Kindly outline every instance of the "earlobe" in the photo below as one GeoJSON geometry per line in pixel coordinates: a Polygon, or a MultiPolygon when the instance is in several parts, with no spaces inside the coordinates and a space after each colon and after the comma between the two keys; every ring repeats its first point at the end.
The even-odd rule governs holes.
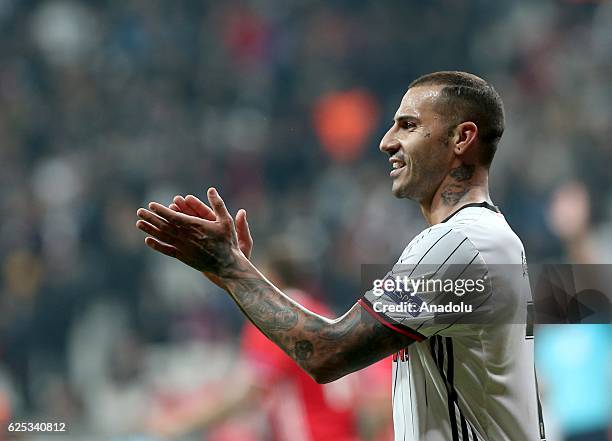
{"type": "Polygon", "coordinates": [[[455,134],[455,145],[454,150],[455,154],[460,155],[465,152],[466,144],[466,139],[465,134],[463,128],[459,125],[455,134]]]}
{"type": "Polygon", "coordinates": [[[464,153],[472,145],[475,140],[477,136],[477,127],[474,123],[470,122],[465,123],[461,124],[457,127],[456,138],[457,139],[454,150],[456,155],[460,155],[464,153]]]}

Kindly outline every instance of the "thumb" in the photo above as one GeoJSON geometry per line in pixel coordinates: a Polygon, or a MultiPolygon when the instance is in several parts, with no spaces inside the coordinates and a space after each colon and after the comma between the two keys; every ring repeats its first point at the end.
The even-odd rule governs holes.
{"type": "Polygon", "coordinates": [[[253,240],[250,231],[247,219],[246,211],[244,209],[240,209],[236,214],[235,225],[239,246],[244,255],[249,258],[252,251],[253,245],[253,240]]]}
{"type": "Polygon", "coordinates": [[[223,200],[215,188],[213,187],[208,189],[207,194],[210,205],[211,204],[213,211],[216,216],[217,220],[222,221],[227,221],[232,222],[232,218],[227,209],[223,200]]]}

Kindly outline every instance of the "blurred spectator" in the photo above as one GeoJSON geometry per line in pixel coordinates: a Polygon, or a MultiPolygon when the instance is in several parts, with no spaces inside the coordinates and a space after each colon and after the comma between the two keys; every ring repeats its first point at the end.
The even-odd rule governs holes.
{"type": "Polygon", "coordinates": [[[219,366],[237,349],[236,331],[243,323],[228,299],[194,273],[148,252],[134,226],[134,209],[151,199],[168,201],[176,193],[201,193],[214,182],[234,209],[246,207],[257,242],[256,257],[265,258],[275,236],[287,236],[308,263],[310,291],[337,311],[346,310],[359,295],[360,263],[387,263],[423,225],[416,206],[392,199],[386,179],[388,165],[376,146],[389,123],[378,117],[392,114],[406,85],[419,74],[440,69],[469,70],[492,81],[506,102],[507,130],[493,165],[492,196],[525,244],[529,262],[552,260],[606,262],[612,260],[611,130],[612,110],[612,2],[552,0],[499,2],[439,0],[428,2],[286,2],[129,0],[121,2],[59,0],[1,1],[0,7],[0,122],[0,207],[8,214],[0,223],[0,366],[8,372],[10,410],[14,418],[44,420],[57,412],[54,402],[61,402],[62,417],[73,420],[73,433],[123,435],[133,430],[146,403],[165,379],[195,388],[223,370],[217,365],[197,370],[204,351],[219,351],[219,366]],[[341,132],[329,131],[329,118],[341,122],[341,132]]]}

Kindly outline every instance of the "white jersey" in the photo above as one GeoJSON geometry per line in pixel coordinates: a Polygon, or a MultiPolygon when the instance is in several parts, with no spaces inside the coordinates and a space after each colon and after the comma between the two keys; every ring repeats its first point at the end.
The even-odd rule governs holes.
{"type": "Polygon", "coordinates": [[[378,320],[396,331],[412,337],[416,342],[394,356],[393,371],[393,415],[396,441],[533,441],[545,439],[534,368],[533,339],[526,321],[527,305],[532,301],[522,243],[495,207],[482,203],[465,205],[443,222],[426,229],[409,243],[388,277],[407,276],[412,280],[465,281],[453,287],[465,287],[466,280],[472,280],[472,291],[461,296],[441,290],[439,285],[415,285],[409,302],[415,307],[408,311],[397,307],[401,302],[392,289],[383,293],[370,291],[360,300],[361,305],[378,320]],[[450,301],[463,304],[447,310],[434,309],[450,301]]]}

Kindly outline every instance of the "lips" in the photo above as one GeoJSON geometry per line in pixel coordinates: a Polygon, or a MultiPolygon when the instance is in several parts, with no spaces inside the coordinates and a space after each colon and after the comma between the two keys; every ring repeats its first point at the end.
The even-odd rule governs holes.
{"type": "Polygon", "coordinates": [[[395,158],[392,158],[388,161],[391,163],[392,169],[390,173],[390,177],[394,178],[400,175],[405,168],[407,164],[403,161],[399,159],[395,158]]]}

